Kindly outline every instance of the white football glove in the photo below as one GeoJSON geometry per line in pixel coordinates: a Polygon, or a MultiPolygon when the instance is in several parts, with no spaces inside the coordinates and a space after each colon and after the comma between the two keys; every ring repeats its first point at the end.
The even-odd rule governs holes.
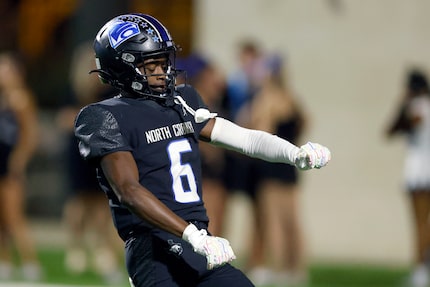
{"type": "Polygon", "coordinates": [[[329,149],[319,144],[309,142],[301,146],[297,154],[295,159],[295,163],[296,167],[302,170],[306,170],[314,168],[318,169],[326,165],[331,159],[331,153],[329,149]]]}
{"type": "Polygon", "coordinates": [[[229,241],[225,239],[220,237],[212,236],[208,235],[205,229],[198,230],[194,224],[189,224],[184,231],[182,237],[183,239],[191,244],[195,252],[206,257],[207,261],[207,269],[209,270],[223,265],[237,258],[236,257],[230,245],[229,241]]]}

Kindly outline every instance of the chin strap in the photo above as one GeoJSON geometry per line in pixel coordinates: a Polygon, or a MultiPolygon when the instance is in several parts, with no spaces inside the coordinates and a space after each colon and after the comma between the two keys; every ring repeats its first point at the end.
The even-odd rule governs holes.
{"type": "Polygon", "coordinates": [[[201,123],[217,116],[217,113],[211,113],[208,109],[200,108],[195,111],[195,110],[190,107],[182,97],[177,95],[178,96],[174,96],[174,100],[176,104],[181,104],[184,110],[188,111],[190,114],[194,116],[194,119],[196,123],[201,123]]]}

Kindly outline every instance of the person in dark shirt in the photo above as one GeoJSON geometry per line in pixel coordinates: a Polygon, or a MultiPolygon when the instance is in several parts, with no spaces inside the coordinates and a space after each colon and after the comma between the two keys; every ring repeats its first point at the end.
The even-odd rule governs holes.
{"type": "Polygon", "coordinates": [[[25,65],[20,56],[13,52],[1,52],[0,57],[0,281],[12,279],[16,268],[20,277],[26,280],[35,281],[42,279],[43,273],[39,260],[35,243],[33,239],[25,208],[26,202],[28,167],[38,147],[38,132],[39,128],[38,119],[38,108],[34,93],[27,84],[25,65]]]}
{"type": "MultiPolygon", "coordinates": [[[[250,164],[251,175],[250,186],[254,187],[253,199],[255,227],[254,236],[254,241],[260,241],[263,251],[259,253],[257,248],[250,251],[262,255],[259,265],[251,265],[247,274],[257,285],[292,286],[305,285],[308,279],[308,273],[305,254],[306,249],[300,213],[301,209],[300,199],[301,189],[300,179],[298,170],[293,166],[280,163],[272,163],[255,159],[250,164]]],[[[273,52],[266,54],[261,64],[261,85],[259,90],[243,111],[247,116],[247,127],[265,131],[276,135],[294,144],[300,141],[308,124],[308,120],[301,104],[301,100],[295,93],[290,82],[287,63],[281,53],[273,52]]]]}
{"type": "Polygon", "coordinates": [[[176,86],[175,81],[178,71],[174,68],[177,48],[168,31],[157,19],[145,14],[124,14],[116,17],[106,23],[97,34],[94,44],[97,72],[101,80],[119,89],[119,94],[113,98],[88,105],[79,112],[75,121],[75,131],[81,155],[96,166],[100,185],[108,197],[113,220],[120,236],[125,242],[126,264],[131,286],[253,286],[252,282],[239,270],[230,264],[235,255],[227,239],[211,235],[207,230],[208,219],[202,198],[199,140],[269,161],[278,162],[294,165],[303,170],[324,167],[331,158],[330,151],[324,146],[314,143],[307,143],[300,148],[276,136],[261,131],[245,129],[210,112],[194,88],[186,84],[176,86]]]}

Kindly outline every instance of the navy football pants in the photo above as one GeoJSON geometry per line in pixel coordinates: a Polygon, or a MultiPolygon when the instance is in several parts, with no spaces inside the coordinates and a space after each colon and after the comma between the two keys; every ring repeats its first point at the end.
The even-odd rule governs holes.
{"type": "Polygon", "coordinates": [[[171,234],[161,231],[150,232],[146,231],[131,236],[126,242],[126,264],[129,275],[135,287],[151,287],[155,286],[160,287],[216,287],[225,286],[248,287],[254,286],[248,278],[239,270],[228,264],[212,270],[206,270],[206,258],[194,252],[190,244],[171,234]]]}

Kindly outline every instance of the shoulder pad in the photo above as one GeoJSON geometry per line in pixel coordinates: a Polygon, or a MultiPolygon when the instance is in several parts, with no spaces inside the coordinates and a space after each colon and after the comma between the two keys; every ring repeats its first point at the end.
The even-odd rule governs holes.
{"type": "Polygon", "coordinates": [[[99,157],[115,150],[125,149],[126,145],[118,123],[113,114],[109,111],[98,105],[89,105],[81,110],[78,115],[75,122],[75,135],[78,140],[79,150],[82,157],[89,158],[99,157]]]}

